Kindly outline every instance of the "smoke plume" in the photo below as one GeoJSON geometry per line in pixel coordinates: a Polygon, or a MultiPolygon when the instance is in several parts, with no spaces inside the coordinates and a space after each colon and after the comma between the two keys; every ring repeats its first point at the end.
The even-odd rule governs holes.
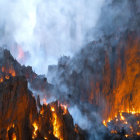
{"type": "Polygon", "coordinates": [[[10,49],[15,58],[21,63],[27,65],[31,65],[36,72],[42,74],[47,72],[48,65],[52,64],[56,64],[59,57],[65,55],[73,56],[82,46],[88,42],[93,39],[92,29],[94,28],[97,21],[99,17],[102,5],[105,0],[79,0],[75,1],[67,0],[33,0],[0,0],[0,27],[1,31],[0,32],[0,46],[10,49]]]}

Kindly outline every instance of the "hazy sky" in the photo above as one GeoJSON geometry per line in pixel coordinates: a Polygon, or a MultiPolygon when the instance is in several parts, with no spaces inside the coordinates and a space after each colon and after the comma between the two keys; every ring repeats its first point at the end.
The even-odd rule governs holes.
{"type": "Polygon", "coordinates": [[[15,58],[17,58],[20,63],[33,66],[33,69],[38,73],[45,73],[46,75],[48,64],[56,64],[59,57],[65,55],[69,55],[71,56],[80,49],[81,45],[82,46],[94,38],[92,33],[92,29],[93,29],[98,19],[102,5],[103,5],[104,0],[0,0],[0,46],[6,45],[11,51],[15,58]]]}

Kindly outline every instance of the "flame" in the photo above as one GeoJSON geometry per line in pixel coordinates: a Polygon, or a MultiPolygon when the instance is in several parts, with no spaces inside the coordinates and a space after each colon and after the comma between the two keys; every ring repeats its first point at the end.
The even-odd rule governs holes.
{"type": "MultiPolygon", "coordinates": [[[[129,126],[131,133],[132,134],[140,135],[139,129],[138,131],[137,128],[134,132],[134,130],[133,126],[134,128],[133,124],[129,123],[123,115],[124,114],[128,113],[126,114],[129,115],[127,114],[135,116],[140,116],[140,112],[138,111],[133,111],[135,110],[129,111],[127,112],[126,110],[126,112],[122,110],[121,110],[116,117],[115,115],[114,118],[110,118],[106,120],[102,120],[104,121],[102,122],[104,126],[108,127],[108,124],[112,122],[113,121],[115,123],[119,121],[119,123],[124,124],[126,127],[126,125],[129,126]]],[[[136,121],[137,127],[140,127],[140,124],[139,126],[140,121],[136,121]]],[[[112,133],[115,131],[113,130],[109,131],[112,133]]],[[[129,134],[130,135],[126,134],[127,137],[131,135],[129,134]]]]}
{"type": "MultiPolygon", "coordinates": [[[[140,59],[139,55],[140,51],[139,47],[140,45],[140,39],[135,39],[137,40],[129,40],[127,45],[124,49],[124,63],[122,60],[121,55],[121,51],[122,50],[118,49],[118,59],[115,64],[115,71],[114,78],[115,84],[113,83],[112,91],[108,88],[112,81],[110,80],[111,78],[111,74],[110,76],[111,71],[111,67],[109,62],[109,58],[106,57],[105,64],[105,69],[106,73],[104,73],[104,82],[105,84],[102,91],[105,99],[106,105],[104,110],[102,113],[104,118],[102,123],[107,127],[108,127],[108,125],[112,120],[116,122],[120,121],[123,124],[128,125],[129,123],[126,119],[124,115],[122,115],[126,113],[130,115],[139,116],[140,114],[140,76],[138,76],[140,73],[140,59]],[[124,66],[122,68],[122,65],[126,65],[124,66]],[[109,94],[107,93],[112,92],[109,94]]],[[[130,127],[131,132],[136,133],[134,134],[139,134],[140,132],[135,132],[138,130],[134,130],[133,127],[130,127]]],[[[125,136],[129,136],[128,134],[125,136]]]]}
{"type": "MultiPolygon", "coordinates": [[[[8,126],[7,131],[8,132],[11,128],[15,128],[15,124],[12,124],[8,126]]],[[[12,140],[17,140],[16,134],[15,131],[12,135],[12,140]]]]}
{"type": "Polygon", "coordinates": [[[67,114],[68,113],[67,106],[67,105],[60,104],[61,108],[63,111],[63,115],[67,114]]]}
{"type": "Polygon", "coordinates": [[[51,111],[54,112],[55,110],[55,108],[53,107],[51,107],[51,111]]]}
{"type": "Polygon", "coordinates": [[[56,113],[55,110],[55,109],[52,105],[51,109],[52,113],[53,120],[52,118],[53,130],[53,135],[60,140],[64,140],[63,139],[60,129],[61,125],[59,119],[59,118],[56,113]]]}
{"type": "Polygon", "coordinates": [[[44,109],[42,107],[40,110],[40,114],[43,115],[44,113],[44,109]]]}
{"type": "Polygon", "coordinates": [[[63,140],[63,138],[61,136],[60,129],[59,131],[60,126],[57,115],[55,115],[57,114],[53,112],[53,119],[54,117],[53,122],[53,133],[55,137],[61,140],[63,140]]]}
{"type": "Polygon", "coordinates": [[[32,136],[32,137],[34,140],[37,136],[38,126],[36,122],[35,122],[31,125],[33,125],[34,129],[32,136]]]}
{"type": "Polygon", "coordinates": [[[12,140],[17,140],[16,135],[14,132],[12,135],[12,140]]]}

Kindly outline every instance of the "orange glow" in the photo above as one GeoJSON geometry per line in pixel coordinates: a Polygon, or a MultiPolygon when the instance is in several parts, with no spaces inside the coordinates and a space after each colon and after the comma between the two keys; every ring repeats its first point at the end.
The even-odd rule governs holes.
{"type": "Polygon", "coordinates": [[[10,78],[7,74],[5,77],[5,79],[9,79],[10,78]]]}
{"type": "Polygon", "coordinates": [[[68,113],[67,108],[67,106],[62,104],[60,104],[61,107],[63,111],[63,115],[64,115],[68,113]]]}
{"type": "Polygon", "coordinates": [[[3,73],[11,74],[11,76],[15,77],[16,75],[16,73],[13,67],[12,66],[8,68],[5,68],[3,65],[2,70],[3,73]]]}
{"type": "MultiPolygon", "coordinates": [[[[130,127],[129,124],[130,125],[126,119],[126,118],[121,114],[126,113],[130,115],[136,115],[134,116],[139,115],[140,115],[140,112],[134,111],[134,109],[131,113],[131,111],[127,112],[124,112],[122,111],[118,113],[117,117],[111,118],[110,118],[107,120],[103,120],[103,122],[102,122],[104,126],[108,127],[108,122],[109,124],[112,120],[114,122],[115,120],[115,123],[119,121],[119,123],[127,125],[127,127],[128,125],[130,129],[131,131],[131,133],[138,135],[140,135],[140,132],[137,130],[136,129],[134,133],[134,129],[131,125],[130,127]]],[[[115,131],[113,130],[109,131],[112,133],[115,131]]],[[[138,124],[139,127],[139,121],[135,122],[138,124]]],[[[127,137],[130,135],[126,135],[127,137]]]]}
{"type": "Polygon", "coordinates": [[[140,132],[137,132],[137,135],[140,136],[140,132]]]}
{"type": "Polygon", "coordinates": [[[43,104],[46,105],[47,105],[47,101],[46,98],[43,98],[43,104]]]}
{"type": "Polygon", "coordinates": [[[126,134],[125,137],[127,138],[129,135],[126,134]]]}
{"type": "Polygon", "coordinates": [[[38,126],[36,122],[33,123],[34,130],[32,136],[33,140],[34,139],[37,137],[38,126]]]}
{"type": "Polygon", "coordinates": [[[9,68],[9,72],[14,78],[16,75],[15,70],[12,68],[10,70],[9,68]]]}
{"type": "Polygon", "coordinates": [[[54,112],[55,110],[55,108],[53,107],[51,107],[51,111],[54,112]]]}
{"type": "Polygon", "coordinates": [[[18,47],[18,55],[17,59],[20,60],[24,58],[24,53],[23,49],[19,46],[18,47]]]}
{"type": "MultiPolygon", "coordinates": [[[[111,81],[111,75],[112,71],[108,54],[105,58],[105,63],[103,77],[103,81],[104,83],[102,92],[103,98],[105,101],[105,105],[104,109],[101,113],[103,117],[104,118],[102,123],[107,127],[108,125],[112,120],[116,122],[121,122],[122,124],[129,125],[129,120],[128,122],[123,114],[127,113],[127,114],[136,116],[140,115],[140,76],[138,76],[140,73],[140,56],[139,58],[140,50],[139,48],[140,44],[140,40],[138,39],[134,40],[130,39],[127,44],[128,45],[122,49],[124,49],[123,51],[125,52],[122,52],[121,47],[118,46],[118,48],[117,52],[118,56],[116,61],[114,64],[115,69],[114,76],[114,81],[111,81]],[[110,91],[110,86],[112,82],[112,88],[110,91]],[[122,61],[121,55],[123,55],[123,59],[122,61]]],[[[96,92],[96,89],[98,89],[98,85],[97,87],[93,84],[95,86],[94,89],[94,96],[91,98],[95,98],[100,97],[99,93],[97,96],[96,92]]],[[[140,132],[135,132],[138,130],[133,129],[130,125],[131,133],[139,134],[140,132]]],[[[137,122],[138,126],[139,125],[138,123],[140,122],[137,122]]],[[[101,99],[98,100],[102,101],[101,99]]],[[[128,135],[125,136],[128,137],[128,135]]]]}
{"type": "Polygon", "coordinates": [[[44,111],[41,107],[40,112],[40,114],[43,115],[44,111]]]}
{"type": "Polygon", "coordinates": [[[60,140],[63,140],[63,136],[62,138],[60,128],[61,126],[57,115],[53,110],[53,115],[52,113],[53,117],[53,123],[52,121],[53,125],[53,135],[60,140]]]}
{"type": "Polygon", "coordinates": [[[13,67],[14,66],[10,66],[7,68],[6,69],[3,65],[1,69],[1,71],[6,75],[4,77],[0,77],[0,83],[1,83],[5,80],[3,79],[8,79],[6,80],[10,79],[10,76],[15,77],[16,75],[16,73],[13,67]]]}
{"type": "Polygon", "coordinates": [[[116,134],[118,132],[115,130],[111,130],[112,135],[113,134],[116,134]]]}
{"type": "MultiPolygon", "coordinates": [[[[58,110],[54,107],[58,107],[56,106],[51,106],[52,115],[52,119],[53,131],[53,135],[60,140],[63,140],[63,137],[61,129],[62,125],[61,121],[56,111],[58,110]]],[[[59,108],[59,103],[58,106],[59,108]]]]}
{"type": "Polygon", "coordinates": [[[18,140],[16,138],[16,134],[14,132],[12,135],[12,140],[18,140]]]}
{"type": "Polygon", "coordinates": [[[3,78],[1,76],[0,81],[1,84],[3,82],[3,78]]]}
{"type": "Polygon", "coordinates": [[[107,124],[105,120],[103,120],[104,127],[105,125],[107,128],[107,124]]]}
{"type": "Polygon", "coordinates": [[[4,66],[3,68],[2,66],[2,72],[6,71],[5,70],[4,66]]]}

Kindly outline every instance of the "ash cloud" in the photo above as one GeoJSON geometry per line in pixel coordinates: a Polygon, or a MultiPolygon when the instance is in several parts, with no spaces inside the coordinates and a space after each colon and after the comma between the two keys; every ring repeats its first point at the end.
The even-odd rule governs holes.
{"type": "Polygon", "coordinates": [[[104,0],[78,0],[74,1],[68,0],[24,0],[0,0],[0,46],[10,49],[15,58],[17,58],[20,63],[27,65],[31,65],[36,72],[42,74],[47,72],[48,65],[52,64],[56,64],[59,57],[65,55],[73,56],[81,47],[88,42],[93,39],[93,35],[91,31],[95,26],[100,14],[101,8],[103,4],[104,0]],[[21,51],[24,52],[24,55],[18,56],[21,51]]]}

